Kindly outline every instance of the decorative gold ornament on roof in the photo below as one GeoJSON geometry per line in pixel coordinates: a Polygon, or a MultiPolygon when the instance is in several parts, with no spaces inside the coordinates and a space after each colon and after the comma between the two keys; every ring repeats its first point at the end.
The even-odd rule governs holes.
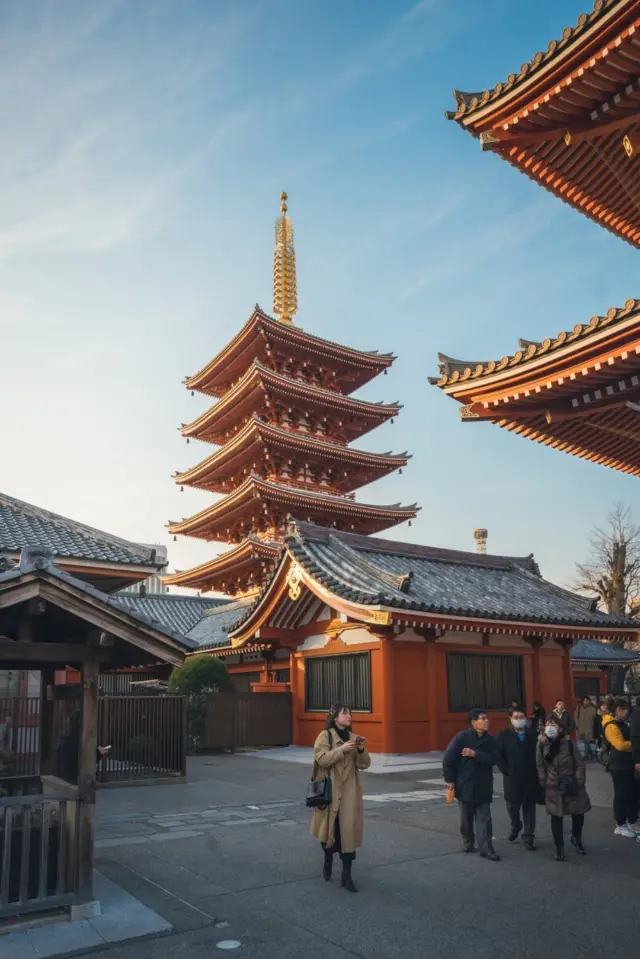
{"type": "Polygon", "coordinates": [[[288,323],[293,323],[293,316],[297,311],[297,293],[296,270],[293,229],[287,213],[287,192],[282,192],[281,197],[281,215],[275,222],[274,281],[273,302],[274,313],[281,322],[288,323]]]}

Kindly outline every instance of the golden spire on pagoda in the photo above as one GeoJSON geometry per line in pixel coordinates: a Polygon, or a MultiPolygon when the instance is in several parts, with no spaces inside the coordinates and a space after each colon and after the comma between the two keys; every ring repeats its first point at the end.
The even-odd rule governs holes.
{"type": "Polygon", "coordinates": [[[287,192],[282,192],[281,197],[281,215],[275,222],[274,281],[273,304],[274,313],[281,322],[293,323],[293,316],[297,311],[297,295],[296,268],[294,244],[294,232],[289,218],[287,214],[287,192]]]}

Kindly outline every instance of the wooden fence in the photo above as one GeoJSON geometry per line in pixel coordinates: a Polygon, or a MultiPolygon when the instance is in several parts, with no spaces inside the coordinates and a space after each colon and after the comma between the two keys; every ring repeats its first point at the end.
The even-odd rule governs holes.
{"type": "Polygon", "coordinates": [[[103,784],[154,779],[184,779],[186,774],[187,716],[187,698],[176,696],[148,697],[110,696],[98,700],[98,733],[100,745],[112,747],[109,753],[98,761],[98,782],[103,784]]]}
{"type": "Polygon", "coordinates": [[[0,918],[71,905],[75,899],[77,870],[76,851],[78,801],[70,796],[51,794],[0,799],[0,822],[2,826],[0,837],[0,918]]]}
{"type": "Polygon", "coordinates": [[[40,714],[41,704],[39,698],[2,698],[0,702],[0,748],[10,751],[15,756],[15,765],[10,774],[24,776],[37,775],[39,771],[40,731],[40,714]]]}
{"type": "Polygon", "coordinates": [[[211,694],[207,697],[204,728],[201,744],[204,749],[234,749],[252,746],[282,746],[291,744],[292,730],[292,698],[290,693],[244,693],[226,692],[211,694]]]}

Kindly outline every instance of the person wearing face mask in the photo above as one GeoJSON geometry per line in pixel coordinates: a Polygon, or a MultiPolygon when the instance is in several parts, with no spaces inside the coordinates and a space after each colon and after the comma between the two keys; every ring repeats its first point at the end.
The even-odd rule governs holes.
{"type": "Polygon", "coordinates": [[[365,746],[366,738],[352,733],[352,716],[350,707],[342,702],[332,706],[328,714],[324,731],[319,734],[315,742],[312,779],[319,780],[329,776],[331,781],[331,800],[329,805],[315,808],[310,833],[321,841],[324,852],[323,879],[331,881],[334,854],[338,854],[342,862],[341,886],[354,894],[357,890],[352,878],[352,864],[356,856],[356,849],[362,845],[364,816],[359,771],[368,769],[371,761],[365,746]]]}
{"type": "Polygon", "coordinates": [[[510,708],[510,724],[508,728],[501,731],[497,738],[497,764],[503,775],[504,796],[511,824],[509,841],[514,842],[521,832],[526,851],[535,850],[536,805],[540,790],[537,777],[536,758],[537,731],[528,724],[524,710],[520,707],[510,708]]]}
{"type": "Polygon", "coordinates": [[[556,849],[555,860],[564,861],[564,850],[563,817],[570,814],[572,821],[571,842],[579,855],[586,853],[582,838],[585,814],[592,808],[585,786],[586,778],[586,767],[581,753],[561,727],[552,712],[547,719],[543,734],[539,737],[536,758],[539,783],[544,790],[545,805],[551,818],[552,833],[556,849]]]}

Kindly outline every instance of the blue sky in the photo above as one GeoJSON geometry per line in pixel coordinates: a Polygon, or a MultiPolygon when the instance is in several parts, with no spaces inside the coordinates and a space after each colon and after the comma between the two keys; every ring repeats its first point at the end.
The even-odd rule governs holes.
{"type": "Polygon", "coordinates": [[[203,410],[206,398],[189,396],[181,380],[204,365],[237,331],[257,301],[270,311],[273,228],[280,191],[286,188],[297,241],[300,325],[316,334],[364,349],[394,350],[399,357],[390,374],[364,388],[363,397],[404,402],[401,417],[361,441],[367,449],[414,452],[409,469],[361,491],[366,502],[420,502],[419,520],[392,532],[393,537],[457,548],[473,548],[473,527],[486,525],[492,552],[536,555],[545,576],[566,583],[587,547],[589,529],[617,499],[635,506],[636,481],[481,424],[460,424],[456,405],[426,383],[437,367],[437,351],[483,361],[515,350],[518,336],[537,340],[636,297],[637,253],[537,187],[443,118],[454,89],[481,90],[503,79],[576,20],[587,0],[564,0],[542,5],[499,0],[234,0],[55,0],[3,0],[1,18],[3,149],[0,153],[0,347],[2,358],[1,489],[13,495],[135,540],[168,543],[172,565],[181,569],[210,557],[219,547],[182,538],[170,543],[164,525],[212,502],[206,492],[179,492],[169,477],[207,454],[205,446],[184,443],[176,428],[203,410]]]}

